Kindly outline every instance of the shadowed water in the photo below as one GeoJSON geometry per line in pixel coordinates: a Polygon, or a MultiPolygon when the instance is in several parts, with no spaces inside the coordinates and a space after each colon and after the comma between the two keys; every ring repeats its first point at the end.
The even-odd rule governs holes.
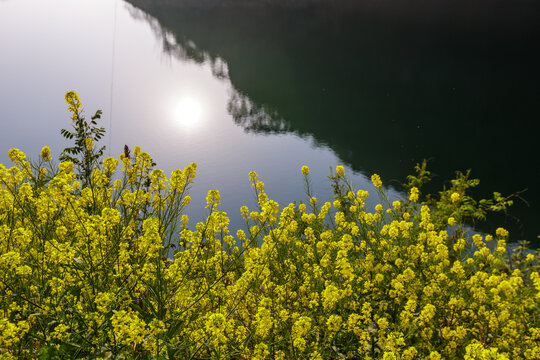
{"type": "MultiPolygon", "coordinates": [[[[212,61],[226,64],[230,81],[237,92],[230,98],[228,108],[236,123],[250,133],[290,133],[312,136],[319,145],[329,147],[354,169],[365,173],[380,172],[384,179],[402,181],[416,163],[427,157],[435,178],[430,190],[439,188],[454,175],[454,171],[472,169],[472,176],[482,179],[476,195],[487,197],[495,190],[504,194],[521,193],[509,215],[495,217],[493,223],[512,228],[515,238],[534,240],[540,231],[536,225],[540,215],[540,164],[537,147],[538,132],[536,123],[540,117],[540,71],[539,32],[536,26],[540,17],[537,4],[529,1],[506,1],[486,2],[444,1],[407,3],[388,1],[377,4],[368,1],[298,2],[301,6],[277,6],[237,6],[241,2],[230,1],[220,6],[201,6],[183,0],[162,5],[142,0],[131,0],[157,23],[156,33],[162,35],[165,52],[197,62],[212,61]]],[[[484,228],[493,231],[488,223],[484,228]]]]}

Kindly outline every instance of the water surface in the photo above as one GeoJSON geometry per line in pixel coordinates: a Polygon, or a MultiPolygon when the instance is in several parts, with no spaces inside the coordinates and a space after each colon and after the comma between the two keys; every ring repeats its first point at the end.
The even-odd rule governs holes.
{"type": "MultiPolygon", "coordinates": [[[[479,195],[488,196],[493,190],[508,193],[529,189],[523,195],[531,207],[519,200],[512,213],[521,219],[520,224],[505,216],[496,220],[513,230],[514,239],[533,239],[540,231],[536,224],[540,217],[536,121],[540,116],[539,89],[537,11],[526,1],[461,6],[462,2],[438,1],[438,6],[405,7],[388,0],[383,7],[358,1],[356,6],[260,7],[227,6],[215,7],[187,6],[161,6],[159,1],[55,0],[12,0],[0,2],[0,76],[1,162],[7,162],[7,149],[18,146],[36,157],[42,145],[50,144],[57,153],[66,145],[59,137],[59,128],[70,126],[62,95],[72,88],[80,93],[88,115],[98,108],[104,109],[103,123],[109,134],[104,141],[112,155],[119,155],[124,145],[138,145],[152,154],[159,167],[169,171],[195,160],[199,165],[190,214],[197,221],[204,217],[202,206],[207,189],[216,188],[222,192],[223,208],[232,216],[233,228],[240,226],[239,206],[253,203],[247,173],[255,169],[266,183],[269,195],[283,204],[304,198],[300,166],[309,164],[321,201],[331,197],[327,176],[331,167],[343,162],[357,187],[373,190],[367,178],[376,171],[396,190],[415,163],[429,157],[438,187],[453,175],[453,171],[470,169],[482,180],[479,195]]],[[[491,232],[495,223],[484,225],[484,229],[491,232]]]]}

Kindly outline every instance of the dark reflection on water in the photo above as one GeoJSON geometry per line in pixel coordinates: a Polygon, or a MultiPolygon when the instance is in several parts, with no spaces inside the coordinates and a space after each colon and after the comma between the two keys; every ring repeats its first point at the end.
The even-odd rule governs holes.
{"type": "MultiPolygon", "coordinates": [[[[539,6],[527,1],[498,1],[469,3],[458,1],[419,2],[413,7],[387,1],[377,5],[373,2],[339,3],[331,6],[325,1],[317,5],[296,8],[225,6],[181,6],[159,5],[160,1],[131,0],[131,2],[159,21],[155,28],[163,37],[165,50],[179,57],[212,64],[216,76],[228,77],[236,90],[231,96],[228,109],[236,123],[247,131],[269,133],[292,132],[302,135],[311,135],[320,144],[327,145],[356,170],[367,173],[380,172],[385,179],[403,180],[417,162],[429,157],[431,170],[437,176],[431,188],[438,188],[458,170],[472,169],[472,175],[482,180],[477,196],[489,196],[493,190],[507,194],[528,189],[523,195],[529,205],[519,199],[511,212],[520,222],[511,217],[499,217],[496,221],[514,230],[514,239],[526,238],[534,241],[540,230],[537,223],[540,218],[539,164],[536,124],[540,118],[539,53],[540,33],[535,26],[540,19],[539,6]]],[[[493,231],[488,223],[484,230],[493,231]]]]}

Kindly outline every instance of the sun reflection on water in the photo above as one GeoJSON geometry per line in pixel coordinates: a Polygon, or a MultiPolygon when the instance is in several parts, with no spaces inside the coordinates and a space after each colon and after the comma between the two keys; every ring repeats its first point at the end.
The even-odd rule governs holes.
{"type": "Polygon", "coordinates": [[[202,105],[200,101],[194,98],[190,97],[184,97],[174,105],[172,109],[172,115],[174,122],[184,128],[194,128],[200,125],[202,121],[203,109],[202,105]]]}

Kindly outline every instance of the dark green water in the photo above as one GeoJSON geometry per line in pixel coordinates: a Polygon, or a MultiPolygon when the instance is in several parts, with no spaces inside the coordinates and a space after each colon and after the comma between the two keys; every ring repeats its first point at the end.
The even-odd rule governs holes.
{"type": "Polygon", "coordinates": [[[192,219],[203,219],[204,192],[213,187],[222,190],[223,208],[230,214],[233,228],[240,226],[239,206],[253,203],[247,176],[251,169],[259,172],[271,197],[282,203],[303,199],[300,165],[312,167],[314,185],[323,201],[331,197],[325,177],[331,167],[343,162],[357,187],[373,190],[368,180],[371,173],[380,173],[392,196],[399,196],[400,184],[425,157],[435,178],[428,190],[434,191],[447,184],[457,170],[472,169],[472,176],[482,179],[476,195],[488,198],[494,190],[508,195],[526,189],[507,215],[498,216],[479,227],[484,232],[501,225],[510,229],[512,240],[527,239],[538,247],[540,230],[540,162],[537,149],[540,114],[540,30],[540,5],[524,0],[482,1],[321,1],[287,2],[287,7],[275,2],[249,1],[202,1],[9,0],[0,2],[0,78],[1,162],[7,162],[7,149],[18,146],[35,155],[45,143],[59,151],[63,146],[57,130],[70,124],[62,99],[65,90],[78,89],[89,113],[102,107],[109,136],[104,140],[114,156],[122,152],[123,144],[142,145],[166,171],[196,161],[199,165],[199,176],[193,191],[192,219]],[[187,126],[179,117],[189,117],[184,110],[173,116],[170,109],[184,104],[187,96],[201,114],[199,124],[187,126]]]}
{"type": "MultiPolygon", "coordinates": [[[[508,216],[498,216],[494,222],[511,227],[516,237],[533,240],[540,232],[540,165],[538,150],[540,111],[540,33],[536,25],[540,23],[539,7],[530,2],[511,1],[481,2],[474,5],[463,1],[439,1],[400,5],[397,0],[378,7],[361,0],[354,6],[322,4],[295,9],[276,6],[255,8],[227,6],[211,8],[155,6],[132,0],[157,19],[162,27],[173,34],[177,43],[184,47],[192,41],[200,50],[185,54],[196,61],[202,61],[207,56],[224,59],[228,66],[230,80],[241,96],[231,99],[229,108],[235,122],[249,132],[274,134],[284,132],[313,136],[319,144],[327,145],[354,169],[365,173],[380,172],[384,179],[403,180],[416,163],[426,158],[435,177],[432,189],[437,189],[454,175],[454,171],[472,169],[472,175],[482,180],[477,196],[489,196],[493,190],[508,194],[524,190],[508,216]],[[273,118],[259,116],[256,109],[272,109],[273,118]],[[244,96],[256,105],[255,109],[244,106],[244,96]]],[[[486,230],[492,230],[492,224],[485,224],[486,230]]]]}

